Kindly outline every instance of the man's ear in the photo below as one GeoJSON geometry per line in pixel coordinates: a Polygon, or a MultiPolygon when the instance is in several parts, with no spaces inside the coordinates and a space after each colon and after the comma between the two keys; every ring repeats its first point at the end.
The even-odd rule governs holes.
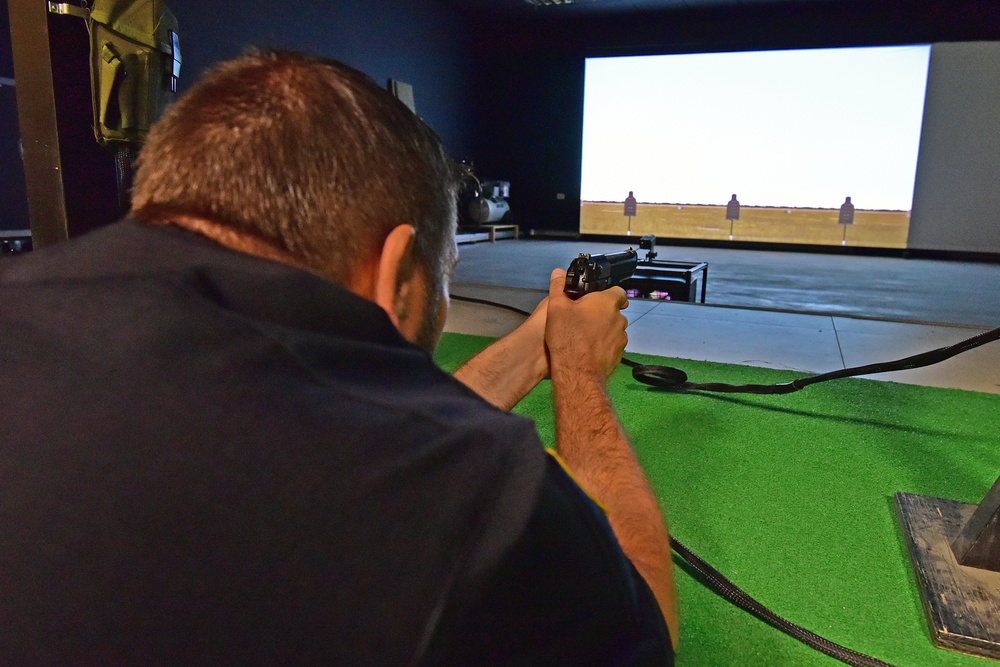
{"type": "Polygon", "coordinates": [[[415,228],[407,223],[396,227],[391,231],[384,242],[375,277],[374,294],[374,302],[385,310],[395,326],[400,328],[400,321],[406,318],[406,309],[409,300],[404,292],[410,290],[409,279],[413,272],[411,251],[415,234],[415,228]]]}

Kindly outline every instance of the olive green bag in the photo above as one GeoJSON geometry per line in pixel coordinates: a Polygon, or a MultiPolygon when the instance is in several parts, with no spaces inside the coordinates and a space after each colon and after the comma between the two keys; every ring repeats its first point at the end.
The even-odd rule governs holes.
{"type": "Polygon", "coordinates": [[[115,142],[123,142],[136,146],[141,143],[152,124],[175,96],[181,61],[177,20],[160,0],[95,0],[89,12],[90,52],[95,135],[99,144],[106,146],[115,142]]]}

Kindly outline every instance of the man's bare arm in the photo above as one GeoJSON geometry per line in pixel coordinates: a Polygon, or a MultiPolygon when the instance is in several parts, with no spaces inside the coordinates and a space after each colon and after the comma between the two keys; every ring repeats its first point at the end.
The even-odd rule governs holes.
{"type": "Polygon", "coordinates": [[[548,362],[544,340],[547,299],[542,301],[532,314],[521,326],[474,357],[454,373],[455,377],[492,404],[504,410],[510,410],[548,374],[548,362]]]}
{"type": "Polygon", "coordinates": [[[679,635],[679,623],[668,532],[659,504],[618,420],[605,388],[607,378],[619,363],[627,341],[625,317],[618,311],[628,305],[624,291],[618,288],[590,294],[574,302],[563,293],[564,271],[557,270],[552,273],[546,331],[555,403],[557,449],[583,487],[605,506],[610,524],[622,548],[651,589],[658,602],[668,626],[675,649],[679,635]]]}

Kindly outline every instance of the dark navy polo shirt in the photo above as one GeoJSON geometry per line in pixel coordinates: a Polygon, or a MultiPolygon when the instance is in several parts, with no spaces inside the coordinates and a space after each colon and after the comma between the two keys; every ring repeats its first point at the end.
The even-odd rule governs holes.
{"type": "Polygon", "coordinates": [[[188,232],[126,221],[45,250],[0,262],[0,664],[533,664],[663,664],[672,659],[664,624],[648,589],[617,545],[602,513],[544,452],[531,421],[494,409],[435,365],[428,354],[404,340],[380,308],[311,273],[232,251],[188,232]]]}

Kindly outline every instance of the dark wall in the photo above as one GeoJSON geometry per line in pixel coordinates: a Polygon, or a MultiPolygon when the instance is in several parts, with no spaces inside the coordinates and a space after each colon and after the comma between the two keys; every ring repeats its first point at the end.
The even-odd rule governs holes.
{"type": "Polygon", "coordinates": [[[214,63],[241,54],[247,47],[296,49],[338,59],[365,72],[384,88],[390,77],[413,85],[416,111],[440,136],[455,159],[470,158],[474,124],[467,111],[469,70],[465,32],[458,14],[435,0],[298,0],[286,3],[261,0],[165,0],[180,25],[182,58],[181,91],[192,83],[203,70],[214,63]]]}
{"type": "MultiPolygon", "coordinates": [[[[15,88],[3,84],[0,88],[0,225],[0,231],[29,229],[29,220],[23,167],[20,155],[15,88]]],[[[10,37],[8,8],[6,1],[0,1],[0,77],[7,79],[14,79],[14,73],[10,37]]]]}
{"type": "Polygon", "coordinates": [[[572,54],[519,51],[516,47],[483,57],[486,64],[480,71],[488,75],[477,84],[476,116],[481,124],[474,154],[476,171],[481,177],[511,181],[510,201],[513,220],[525,228],[537,228],[578,230],[580,191],[580,145],[582,130],[584,67],[583,58],[572,54]]]}
{"type": "Polygon", "coordinates": [[[68,235],[72,238],[113,222],[126,214],[128,209],[128,192],[119,194],[114,152],[98,144],[95,138],[91,80],[89,67],[90,41],[84,21],[74,16],[49,14],[48,31],[61,169],[68,235]]]}
{"type": "Polygon", "coordinates": [[[1000,3],[987,0],[958,0],[946,3],[923,0],[819,1],[815,2],[781,3],[634,13],[625,15],[591,12],[551,19],[558,8],[478,23],[482,27],[476,34],[476,106],[482,127],[475,151],[481,172],[511,181],[511,208],[526,227],[578,232],[584,59],[588,56],[859,46],[1000,39],[1000,3]]]}

